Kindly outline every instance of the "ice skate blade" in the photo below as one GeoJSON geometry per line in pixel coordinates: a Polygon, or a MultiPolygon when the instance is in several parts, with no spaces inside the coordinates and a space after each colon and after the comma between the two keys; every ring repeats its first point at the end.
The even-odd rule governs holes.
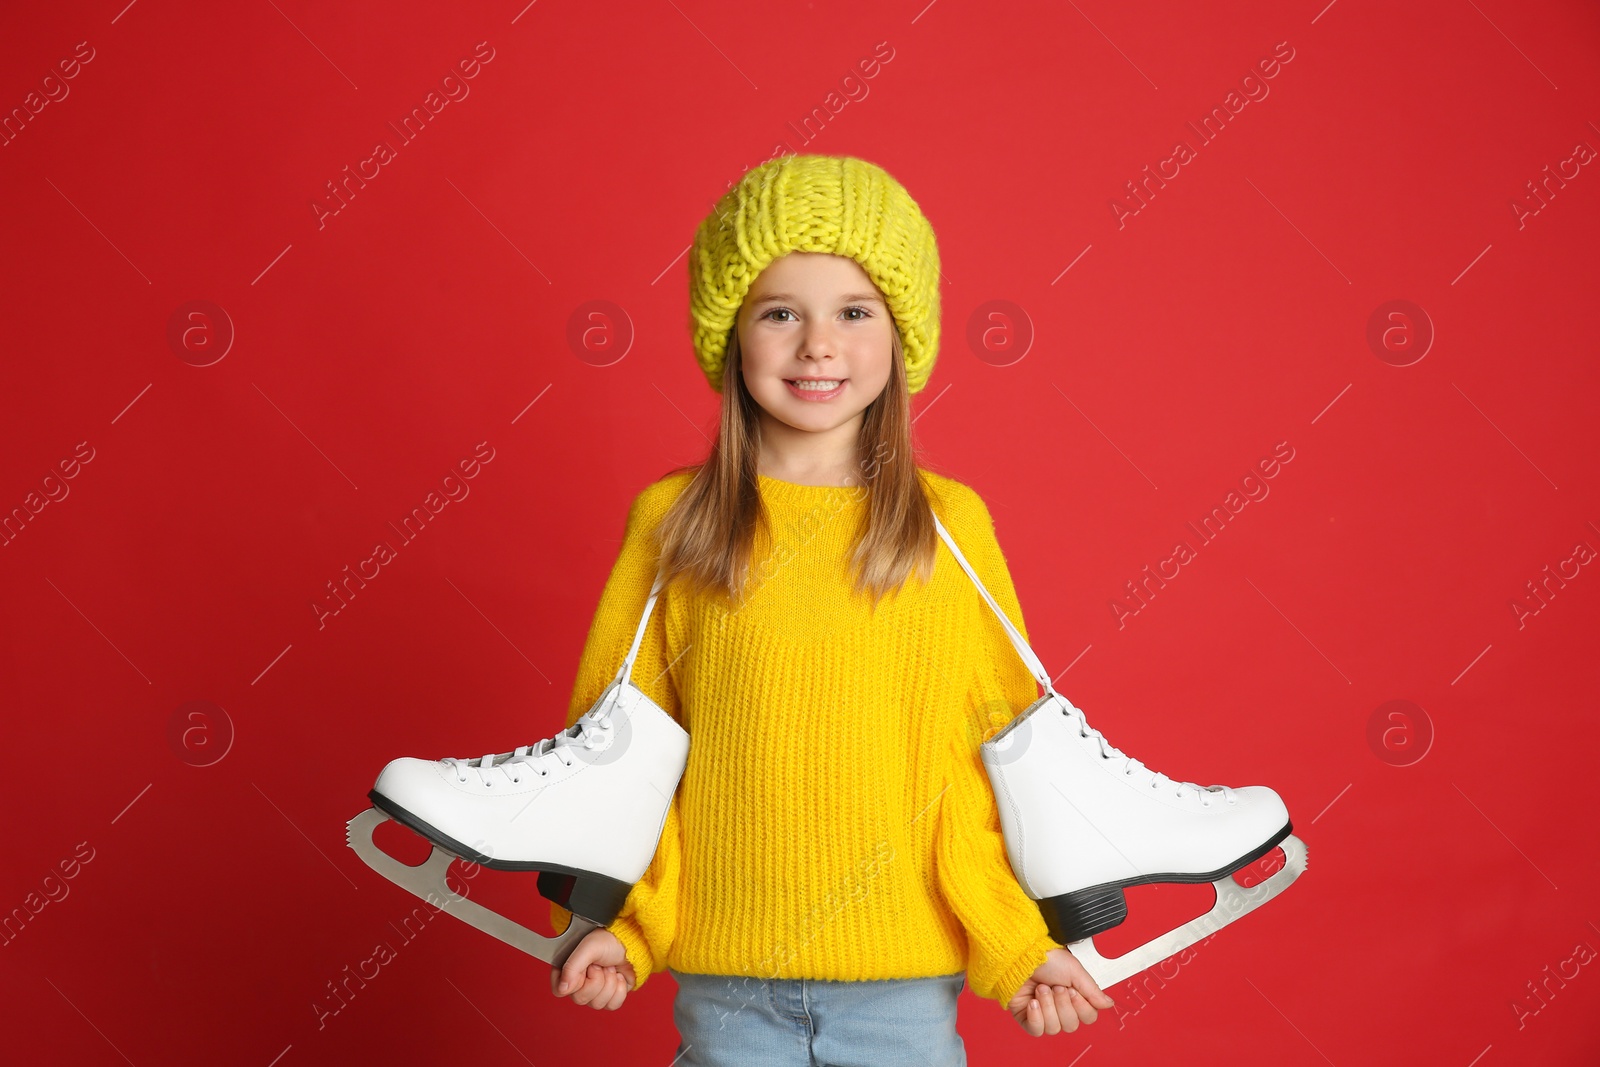
{"type": "Polygon", "coordinates": [[[1216,890],[1217,900],[1210,911],[1120,956],[1108,958],[1100,954],[1094,946],[1092,937],[1067,944],[1066,948],[1079,960],[1101,988],[1105,989],[1159,963],[1183,949],[1202,940],[1278,895],[1307,868],[1307,849],[1304,843],[1291,834],[1280,841],[1285,861],[1284,867],[1250,889],[1242,888],[1230,874],[1212,883],[1216,890]]]}
{"type": "Polygon", "coordinates": [[[370,807],[347,822],[347,843],[367,865],[389,880],[436,907],[490,935],[557,968],[562,966],[579,941],[600,925],[574,912],[566,929],[555,937],[546,937],[494,911],[451,891],[446,884],[445,875],[454,856],[436,846],[426,861],[414,866],[401,862],[378,847],[373,839],[376,828],[391,817],[379,809],[370,807]]]}

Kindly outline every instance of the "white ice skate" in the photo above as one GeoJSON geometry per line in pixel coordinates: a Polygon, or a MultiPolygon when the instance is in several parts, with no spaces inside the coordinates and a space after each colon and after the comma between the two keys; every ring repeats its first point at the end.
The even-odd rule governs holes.
{"type": "Polygon", "coordinates": [[[372,869],[435,906],[558,968],[583,936],[613,920],[654,856],[671,798],[686,766],[689,738],[681,726],[631,682],[631,671],[647,624],[664,581],[659,571],[627,655],[614,680],[571,728],[531,745],[474,759],[397,759],[386,765],[368,796],[374,804],[347,824],[347,842],[372,869]],[[449,889],[444,878],[452,856],[500,871],[539,871],[538,892],[574,913],[566,931],[547,938],[449,889]],[[373,830],[389,817],[422,835],[435,846],[429,858],[418,866],[404,864],[376,846],[373,830]]]}
{"type": "Polygon", "coordinates": [[[979,748],[994,792],[1010,865],[1022,889],[1038,902],[1052,937],[1066,946],[1104,989],[1202,940],[1277,895],[1307,868],[1307,847],[1294,835],[1285,805],[1275,791],[1264,786],[1227,787],[1174,781],[1112,747],[1070,700],[1056,692],[1044,667],[971,568],[937,517],[938,532],[1000,620],[1013,645],[1043,689],[1043,695],[979,748]],[[1210,911],[1122,955],[1108,959],[1096,950],[1091,937],[1120,924],[1127,915],[1124,888],[1141,883],[1213,883],[1218,898],[1210,911]],[[1231,876],[1281,845],[1285,866],[1247,890],[1231,876]]]}

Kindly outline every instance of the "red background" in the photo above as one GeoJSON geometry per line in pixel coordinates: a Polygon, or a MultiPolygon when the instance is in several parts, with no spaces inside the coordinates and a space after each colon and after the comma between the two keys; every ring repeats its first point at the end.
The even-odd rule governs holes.
{"type": "MultiPolygon", "coordinates": [[[[415,902],[345,848],[343,827],[388,759],[502,751],[559,729],[582,641],[636,491],[709,447],[718,404],[689,353],[684,250],[717,194],[776,148],[865,156],[901,179],[934,223],[944,259],[944,337],[937,370],[914,404],[924,460],[976,487],[991,506],[1039,655],[1112,742],[1176,778],[1275,786],[1311,851],[1307,875],[1143,991],[1077,1034],[1031,1039],[996,1005],[964,993],[960,1016],[972,1063],[1577,1064],[1600,1060],[1600,878],[1593,825],[1598,576],[1577,561],[1535,601],[1527,584],[1600,547],[1593,316],[1600,173],[1564,160],[1600,145],[1600,15],[1582,3],[883,4],[387,5],[113,3],[4,16],[0,109],[71,90],[5,132],[0,179],[7,203],[0,507],[14,517],[0,552],[5,618],[2,914],[56,895],[0,946],[8,1056],[70,1064],[557,1063],[615,1053],[666,1065],[674,1048],[671,977],[659,977],[612,1014],[551,997],[546,967],[447,917],[405,942],[394,927],[415,902]],[[482,42],[494,58],[334,215],[312,207],[482,42]],[[1211,544],[1189,531],[1282,442],[1294,455],[1211,544]],[[483,443],[493,456],[411,544],[391,530],[483,443]],[[1208,144],[1190,130],[1283,42],[1292,55],[1208,144]],[[319,626],[327,585],[384,538],[401,547],[380,575],[319,626]],[[1110,605],[1182,538],[1197,557],[1121,624],[1110,605]],[[1196,156],[1121,221],[1110,204],[1183,138],[1196,156]],[[382,940],[398,955],[319,1027],[316,1004],[382,940]],[[1392,299],[1416,308],[1374,347],[1367,324],[1392,299]],[[171,324],[196,299],[216,305],[174,343],[171,324]],[[93,52],[70,79],[46,80],[83,40],[93,52]]],[[[1143,890],[1111,944],[1206,906],[1203,888],[1143,890]]],[[[532,876],[488,874],[484,897],[540,923],[532,876]]]]}

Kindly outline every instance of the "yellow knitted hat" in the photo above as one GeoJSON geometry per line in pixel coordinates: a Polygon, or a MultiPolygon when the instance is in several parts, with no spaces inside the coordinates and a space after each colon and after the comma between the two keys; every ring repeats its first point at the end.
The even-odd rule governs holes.
{"type": "Polygon", "coordinates": [[[713,390],[720,392],[729,332],[752,284],[769,263],[792,251],[831,253],[856,259],[881,291],[900,331],[909,392],[916,393],[926,384],[936,358],[940,333],[939,257],[933,229],[905,189],[883,169],[858,157],[786,154],[752,168],[719,201],[697,229],[689,257],[691,332],[697,359],[713,390]]]}

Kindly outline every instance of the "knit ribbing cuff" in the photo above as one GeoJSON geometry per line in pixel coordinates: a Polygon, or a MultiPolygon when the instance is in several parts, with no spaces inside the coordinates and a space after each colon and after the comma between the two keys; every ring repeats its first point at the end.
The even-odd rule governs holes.
{"type": "Polygon", "coordinates": [[[634,990],[640,989],[652,972],[652,958],[650,948],[641,926],[632,916],[619,916],[606,929],[614,935],[623,945],[628,963],[633,967],[635,974],[634,990]]]}
{"type": "Polygon", "coordinates": [[[1046,962],[1047,953],[1052,949],[1064,947],[1048,935],[1043,935],[1025,949],[996,982],[996,998],[1001,1005],[1009,1009],[1009,1003],[1035,971],[1046,962]]]}

